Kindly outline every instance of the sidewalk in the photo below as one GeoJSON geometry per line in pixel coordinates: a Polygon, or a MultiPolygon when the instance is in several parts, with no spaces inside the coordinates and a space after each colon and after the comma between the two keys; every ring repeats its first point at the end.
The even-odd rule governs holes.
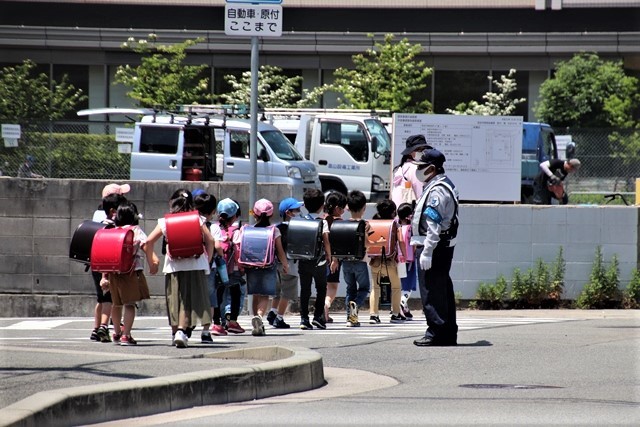
{"type": "Polygon", "coordinates": [[[145,353],[114,353],[110,344],[89,343],[72,351],[34,346],[1,346],[4,363],[11,366],[3,378],[3,389],[19,390],[18,382],[31,382],[40,392],[24,396],[17,393],[6,393],[11,401],[2,403],[3,407],[0,411],[0,426],[31,426],[38,425],[55,426],[82,425],[147,415],[200,406],[252,400],[318,388],[325,383],[321,355],[304,348],[278,346],[250,347],[228,350],[221,346],[201,346],[187,355],[176,350],[167,353],[167,345],[156,346],[145,353]]]}

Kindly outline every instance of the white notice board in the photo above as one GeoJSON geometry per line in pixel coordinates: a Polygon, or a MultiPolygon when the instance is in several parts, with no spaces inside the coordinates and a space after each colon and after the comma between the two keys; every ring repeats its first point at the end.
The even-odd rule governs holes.
{"type": "Polygon", "coordinates": [[[444,166],[446,173],[458,187],[461,200],[468,201],[520,201],[521,182],[522,132],[522,116],[481,116],[426,114],[393,114],[393,137],[392,164],[397,165],[402,157],[400,154],[404,148],[407,137],[416,134],[423,134],[431,145],[445,154],[446,160],[444,166]]]}

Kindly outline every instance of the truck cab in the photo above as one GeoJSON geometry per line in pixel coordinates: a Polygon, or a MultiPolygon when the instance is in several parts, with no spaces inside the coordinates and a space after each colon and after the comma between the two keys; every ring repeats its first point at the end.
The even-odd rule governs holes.
{"type": "Polygon", "coordinates": [[[339,191],[345,194],[352,190],[361,190],[370,201],[376,201],[387,197],[390,189],[390,177],[388,173],[391,151],[391,138],[377,112],[366,110],[320,109],[265,109],[263,116],[267,121],[280,129],[290,140],[295,141],[295,146],[304,156],[315,164],[319,174],[323,192],[339,191]]]}
{"type": "Polygon", "coordinates": [[[302,115],[296,139],[296,147],[317,166],[323,192],[335,190],[346,194],[352,190],[361,190],[369,201],[373,202],[387,197],[390,189],[390,177],[388,173],[390,162],[391,139],[384,125],[375,117],[346,116],[342,114],[323,114],[321,115],[302,115]]]}
{"type": "Polygon", "coordinates": [[[522,150],[522,168],[521,183],[522,189],[521,193],[522,197],[522,202],[527,202],[533,194],[533,181],[540,171],[539,164],[545,161],[558,158],[558,151],[554,132],[550,125],[544,123],[524,122],[523,127],[522,150]]]}

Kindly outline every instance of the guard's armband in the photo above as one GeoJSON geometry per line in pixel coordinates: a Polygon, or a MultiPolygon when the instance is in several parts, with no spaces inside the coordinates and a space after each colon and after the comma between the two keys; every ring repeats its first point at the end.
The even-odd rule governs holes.
{"type": "Polygon", "coordinates": [[[439,225],[442,221],[442,217],[438,211],[434,208],[430,206],[428,206],[425,210],[424,212],[427,218],[439,225]]]}

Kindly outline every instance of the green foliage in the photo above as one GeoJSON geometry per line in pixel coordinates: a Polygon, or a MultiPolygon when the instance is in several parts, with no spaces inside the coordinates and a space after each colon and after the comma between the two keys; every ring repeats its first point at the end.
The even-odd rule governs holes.
{"type": "MultiPolygon", "coordinates": [[[[283,74],[282,68],[268,65],[260,66],[258,77],[258,105],[263,108],[293,108],[302,106],[306,102],[301,100],[301,96],[299,90],[302,80],[301,76],[288,77],[283,74]]],[[[232,91],[218,96],[225,104],[239,104],[250,105],[251,91],[251,71],[244,71],[239,79],[233,75],[228,75],[224,76],[225,81],[231,86],[232,91]]]]}
{"type": "Polygon", "coordinates": [[[82,178],[105,179],[129,179],[130,156],[118,153],[114,135],[28,132],[24,138],[28,143],[10,151],[4,150],[0,151],[0,164],[7,162],[9,170],[16,170],[28,154],[35,156],[36,160],[35,168],[37,172],[46,172],[46,176],[50,178],[82,178]],[[43,171],[46,162],[48,169],[43,171]]]}
{"type": "Polygon", "coordinates": [[[500,275],[495,284],[490,284],[480,283],[477,290],[476,298],[487,308],[494,309],[498,309],[502,307],[503,301],[507,293],[507,279],[502,275],[500,275]]]}
{"type": "Polygon", "coordinates": [[[596,253],[590,276],[589,282],[585,285],[576,302],[576,306],[583,309],[596,308],[605,308],[610,306],[619,296],[619,263],[616,255],[613,256],[608,268],[605,268],[601,247],[597,245],[596,253]]]}
{"type": "Polygon", "coordinates": [[[633,112],[640,102],[640,92],[637,78],[625,75],[622,61],[605,61],[600,59],[597,54],[581,52],[568,61],[557,62],[555,75],[540,86],[540,101],[535,105],[534,110],[538,119],[559,127],[601,127],[618,126],[633,121],[633,112]]]}
{"type": "Polygon", "coordinates": [[[535,269],[528,269],[524,276],[514,274],[514,280],[512,285],[511,298],[527,305],[539,306],[543,300],[548,298],[550,286],[550,278],[549,269],[541,258],[537,258],[535,269]]]}
{"type": "Polygon", "coordinates": [[[563,256],[563,248],[561,245],[559,248],[558,254],[551,268],[551,274],[549,286],[548,293],[547,297],[558,301],[560,300],[564,289],[564,277],[566,269],[566,263],[563,256]]]}
{"type": "MultiPolygon", "coordinates": [[[[624,202],[619,198],[615,199],[609,203],[607,203],[609,199],[605,199],[602,194],[582,194],[570,193],[569,204],[574,205],[586,204],[595,205],[620,205],[625,206],[624,202]]],[[[628,203],[633,204],[634,202],[634,195],[624,195],[628,203]]]]}
{"type": "Polygon", "coordinates": [[[510,296],[516,305],[529,308],[534,307],[540,307],[551,304],[556,307],[561,298],[564,288],[564,277],[566,264],[563,255],[563,249],[561,246],[553,263],[549,266],[540,258],[536,259],[535,267],[528,269],[523,275],[519,269],[515,269],[512,279],[510,296]]]}
{"type": "Polygon", "coordinates": [[[393,34],[386,34],[383,42],[375,42],[373,48],[367,49],[365,53],[352,56],[355,69],[338,68],[334,73],[335,79],[334,83],[325,85],[315,89],[309,94],[308,100],[318,99],[325,92],[335,92],[339,94],[339,105],[343,108],[390,110],[394,112],[419,113],[430,113],[432,109],[430,102],[423,95],[432,69],[425,66],[424,61],[417,61],[416,57],[422,52],[422,46],[418,44],[412,44],[405,38],[396,43],[393,34]]]}
{"type": "Polygon", "coordinates": [[[142,39],[137,41],[133,38],[129,38],[122,46],[141,55],[141,64],[137,66],[124,65],[118,67],[115,76],[115,83],[120,83],[131,89],[126,94],[138,102],[140,107],[155,107],[160,106],[171,111],[181,104],[204,103],[211,101],[211,96],[209,92],[209,79],[205,76],[207,65],[185,65],[186,49],[203,41],[202,37],[192,40],[188,39],[183,42],[172,45],[155,45],[156,38],[155,34],[150,34],[146,40],[142,39]]]}
{"type": "Polygon", "coordinates": [[[632,276],[627,288],[626,289],[623,294],[623,307],[635,309],[640,308],[640,270],[634,269],[632,272],[632,276]]]}
{"type": "Polygon", "coordinates": [[[482,97],[485,101],[482,105],[474,100],[467,103],[461,103],[457,105],[455,109],[447,109],[447,113],[458,115],[509,115],[513,114],[518,104],[526,101],[526,98],[512,98],[513,93],[517,90],[517,83],[514,77],[517,70],[512,68],[507,76],[501,75],[499,80],[494,80],[492,76],[488,76],[488,79],[496,86],[497,90],[488,92],[482,97]]]}
{"type": "Polygon", "coordinates": [[[48,76],[43,73],[35,75],[36,63],[26,59],[21,65],[0,69],[0,120],[7,122],[14,122],[23,123],[27,119],[44,119],[55,120],[63,118],[65,114],[75,109],[77,104],[87,99],[82,90],[76,88],[68,82],[68,76],[64,75],[60,82],[50,81],[48,76]]]}

